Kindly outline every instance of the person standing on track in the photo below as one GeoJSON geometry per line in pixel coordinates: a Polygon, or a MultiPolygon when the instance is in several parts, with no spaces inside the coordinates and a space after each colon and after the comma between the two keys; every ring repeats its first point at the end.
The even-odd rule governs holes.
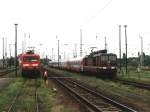
{"type": "Polygon", "coordinates": [[[43,79],[44,77],[44,81],[47,85],[48,83],[48,75],[47,70],[44,70],[43,79]]]}

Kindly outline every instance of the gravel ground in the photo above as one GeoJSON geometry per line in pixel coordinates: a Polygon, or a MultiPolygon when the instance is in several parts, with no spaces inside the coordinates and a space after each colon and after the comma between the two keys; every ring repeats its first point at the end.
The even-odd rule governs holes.
{"type": "Polygon", "coordinates": [[[53,105],[54,105],[52,108],[52,112],[87,112],[84,107],[83,109],[79,104],[80,103],[78,103],[70,96],[68,96],[70,95],[66,93],[63,88],[62,88],[58,85],[54,83],[54,82],[50,80],[49,82],[49,86],[55,93],[56,91],[56,99],[53,105]]]}
{"type": "Polygon", "coordinates": [[[150,91],[133,87],[132,86],[128,86],[117,83],[111,82],[113,81],[108,81],[102,80],[99,78],[86,76],[82,76],[78,74],[74,73],[65,72],[61,71],[57,70],[59,71],[54,71],[60,74],[67,74],[67,76],[71,76],[74,77],[79,80],[86,83],[91,85],[96,88],[101,90],[104,94],[116,100],[132,107],[140,112],[149,112],[150,110],[150,95],[149,97],[150,91]]]}

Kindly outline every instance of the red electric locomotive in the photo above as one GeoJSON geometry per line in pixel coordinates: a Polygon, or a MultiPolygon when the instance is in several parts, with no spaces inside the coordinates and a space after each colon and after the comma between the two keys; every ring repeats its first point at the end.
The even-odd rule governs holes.
{"type": "Polygon", "coordinates": [[[34,51],[30,50],[31,51],[27,51],[25,54],[21,54],[19,58],[20,67],[22,75],[23,76],[32,76],[30,77],[34,76],[32,77],[40,75],[41,66],[39,65],[41,64],[40,61],[40,56],[38,54],[34,54],[34,51]]]}

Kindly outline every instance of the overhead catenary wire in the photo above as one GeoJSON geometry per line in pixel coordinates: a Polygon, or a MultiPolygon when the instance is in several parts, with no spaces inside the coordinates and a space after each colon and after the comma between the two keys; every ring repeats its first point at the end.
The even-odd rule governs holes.
{"type": "Polygon", "coordinates": [[[98,16],[103,10],[107,8],[112,1],[113,0],[109,0],[104,6],[105,7],[100,8],[95,14],[90,17],[90,18],[85,24],[81,25],[81,29],[82,28],[88,24],[98,16]]]}

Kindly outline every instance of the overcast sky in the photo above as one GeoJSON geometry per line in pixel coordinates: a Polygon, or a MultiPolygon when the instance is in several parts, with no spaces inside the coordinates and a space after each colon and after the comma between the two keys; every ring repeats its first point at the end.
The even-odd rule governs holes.
{"type": "MultiPolygon", "coordinates": [[[[137,52],[140,51],[140,40],[139,35],[143,36],[144,48],[144,52],[150,55],[150,22],[150,18],[149,14],[150,8],[150,0],[0,0],[0,37],[1,41],[0,52],[2,58],[2,37],[7,38],[7,44],[13,44],[14,44],[15,34],[15,29],[14,24],[18,23],[18,51],[20,54],[22,47],[22,41],[26,39],[27,45],[25,46],[34,46],[39,50],[41,54],[46,55],[46,50],[51,57],[52,49],[53,47],[55,55],[57,55],[57,43],[56,34],[60,42],[60,51],[62,55],[65,48],[66,55],[69,51],[71,54],[76,42],[78,50],[78,56],[79,54],[80,29],[82,29],[83,44],[84,52],[89,50],[89,47],[95,46],[100,49],[104,49],[104,38],[106,35],[107,41],[107,47],[109,52],[115,53],[118,55],[119,48],[118,47],[119,30],[118,25],[122,25],[121,33],[122,37],[122,52],[126,51],[125,50],[124,35],[124,25],[127,25],[127,29],[128,47],[129,56],[137,56],[137,52]],[[30,39],[28,38],[30,33],[30,39]],[[63,45],[67,43],[69,45],[63,45]]],[[[7,46],[8,55],[9,57],[9,46],[7,46]]],[[[12,52],[14,52],[14,46],[12,45],[12,52]]],[[[14,55],[14,53],[11,54],[14,55]]]]}

